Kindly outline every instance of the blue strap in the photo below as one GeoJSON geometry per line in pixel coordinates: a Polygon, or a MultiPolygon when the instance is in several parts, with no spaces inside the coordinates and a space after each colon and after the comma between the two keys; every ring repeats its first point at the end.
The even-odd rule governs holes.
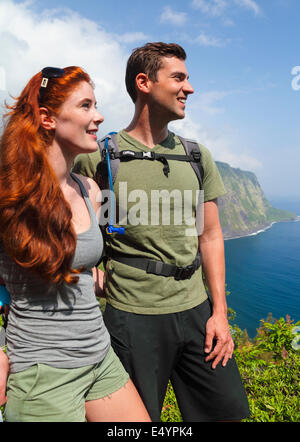
{"type": "Polygon", "coordinates": [[[116,227],[113,225],[114,219],[115,197],[113,187],[113,182],[111,168],[110,159],[109,148],[109,144],[108,144],[110,137],[110,135],[115,134],[117,133],[115,132],[110,132],[106,138],[105,139],[106,158],[108,173],[109,184],[111,192],[111,206],[110,223],[108,227],[106,228],[106,232],[109,234],[115,233],[124,234],[125,232],[125,228],[123,227],[116,227]]]}

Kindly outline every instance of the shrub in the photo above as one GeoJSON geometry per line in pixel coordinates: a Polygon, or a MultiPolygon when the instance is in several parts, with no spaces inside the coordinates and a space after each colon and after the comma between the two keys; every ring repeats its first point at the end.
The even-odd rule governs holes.
{"type": "Polygon", "coordinates": [[[251,414],[251,417],[246,421],[257,422],[298,422],[300,419],[300,407],[299,392],[300,378],[299,380],[300,358],[299,351],[293,348],[292,343],[295,337],[293,333],[294,325],[288,316],[286,319],[272,320],[262,321],[256,337],[253,342],[249,341],[242,343],[241,339],[235,351],[235,355],[248,397],[251,414]]]}

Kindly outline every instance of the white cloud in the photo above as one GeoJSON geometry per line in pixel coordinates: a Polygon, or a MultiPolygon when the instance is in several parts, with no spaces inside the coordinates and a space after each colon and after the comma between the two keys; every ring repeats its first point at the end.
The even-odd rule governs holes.
{"type": "Polygon", "coordinates": [[[202,11],[203,13],[214,16],[218,16],[222,15],[225,9],[227,8],[228,4],[227,0],[193,0],[192,2],[192,6],[202,11]]]}
{"type": "Polygon", "coordinates": [[[218,38],[207,34],[203,32],[202,32],[193,40],[196,44],[197,43],[202,46],[211,47],[222,47],[226,46],[229,40],[222,40],[218,38]]]}
{"type": "Polygon", "coordinates": [[[132,43],[149,40],[149,36],[145,34],[142,32],[128,32],[130,33],[126,33],[120,36],[115,36],[116,40],[122,43],[122,42],[127,44],[132,43]]]}
{"type": "MultiPolygon", "coordinates": [[[[131,43],[145,38],[144,34],[139,32],[116,35],[108,32],[92,21],[88,20],[69,10],[52,10],[38,14],[34,12],[29,2],[15,4],[12,0],[0,0],[0,50],[1,58],[0,65],[2,76],[5,80],[6,98],[10,95],[17,96],[31,77],[45,66],[61,66],[78,65],[84,68],[91,76],[96,86],[95,92],[98,103],[99,109],[104,114],[105,120],[99,131],[102,135],[104,131],[123,128],[128,122],[130,109],[133,109],[130,99],[126,91],[124,79],[126,63],[129,53],[124,43],[131,43]]],[[[4,99],[4,91],[1,90],[1,106],[4,99]]],[[[2,80],[2,89],[4,84],[2,80]]]]}
{"type": "Polygon", "coordinates": [[[216,103],[223,99],[225,97],[233,93],[229,91],[208,91],[210,92],[205,92],[197,95],[192,106],[193,108],[197,108],[198,110],[203,112],[210,116],[225,112],[222,107],[216,107],[216,103]]]}
{"type": "Polygon", "coordinates": [[[214,160],[227,163],[231,166],[240,168],[244,170],[250,170],[256,172],[256,173],[262,169],[263,164],[250,153],[249,150],[240,145],[238,134],[235,130],[228,128],[222,128],[218,130],[205,126],[198,122],[196,123],[194,119],[187,112],[185,120],[178,120],[170,124],[170,129],[184,137],[195,140],[209,149],[213,156],[214,160]]]}
{"type": "Polygon", "coordinates": [[[215,117],[226,112],[226,106],[220,104],[229,96],[248,93],[248,91],[238,90],[229,90],[225,91],[219,90],[213,90],[207,92],[195,94],[187,104],[188,108],[185,119],[175,121],[170,124],[170,129],[190,139],[194,139],[206,147],[210,150],[215,160],[227,163],[231,166],[240,168],[246,170],[251,170],[257,173],[261,170],[263,165],[261,161],[254,157],[251,151],[248,147],[244,146],[238,129],[231,127],[225,123],[211,127],[210,121],[215,121],[215,117]]]}
{"type": "Polygon", "coordinates": [[[256,15],[258,15],[262,12],[260,6],[253,0],[192,0],[192,6],[196,9],[198,9],[205,14],[212,16],[222,16],[225,12],[227,10],[235,6],[247,9],[251,11],[256,15]]]}
{"type": "Polygon", "coordinates": [[[187,14],[184,12],[177,12],[173,10],[170,6],[165,6],[162,13],[160,17],[160,22],[163,23],[170,23],[176,25],[182,25],[186,23],[187,19],[187,14]]]}
{"type": "Polygon", "coordinates": [[[234,0],[235,3],[239,6],[243,7],[252,11],[256,15],[258,15],[262,13],[260,6],[253,0],[234,0]]]}

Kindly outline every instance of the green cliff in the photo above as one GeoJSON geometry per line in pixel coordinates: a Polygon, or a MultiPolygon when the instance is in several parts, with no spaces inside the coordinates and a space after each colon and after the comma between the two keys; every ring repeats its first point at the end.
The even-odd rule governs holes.
{"type": "Polygon", "coordinates": [[[216,162],[218,168],[223,180],[227,193],[226,195],[218,199],[221,225],[225,239],[248,235],[268,227],[274,222],[296,220],[297,216],[290,212],[272,207],[266,198],[255,174],[251,172],[241,170],[237,168],[231,168],[228,164],[220,162],[216,162]]]}

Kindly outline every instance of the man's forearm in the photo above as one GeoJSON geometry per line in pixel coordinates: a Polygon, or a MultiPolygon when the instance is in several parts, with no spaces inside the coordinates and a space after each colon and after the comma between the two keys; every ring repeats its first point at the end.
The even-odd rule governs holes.
{"type": "Polygon", "coordinates": [[[224,246],[224,242],[221,229],[217,229],[205,237],[199,239],[199,245],[202,258],[203,268],[208,288],[212,299],[213,307],[213,314],[222,314],[227,315],[227,305],[225,295],[225,269],[224,246]]]}
{"type": "Polygon", "coordinates": [[[212,361],[212,366],[213,370],[221,361],[224,367],[232,356],[234,345],[230,332],[227,316],[227,306],[225,294],[225,270],[224,241],[215,206],[211,204],[208,208],[208,220],[215,219],[214,223],[207,223],[206,229],[199,239],[199,246],[203,262],[203,268],[208,287],[212,300],[213,308],[212,315],[207,322],[206,327],[206,333],[205,346],[204,350],[207,354],[206,361],[212,361]]]}

